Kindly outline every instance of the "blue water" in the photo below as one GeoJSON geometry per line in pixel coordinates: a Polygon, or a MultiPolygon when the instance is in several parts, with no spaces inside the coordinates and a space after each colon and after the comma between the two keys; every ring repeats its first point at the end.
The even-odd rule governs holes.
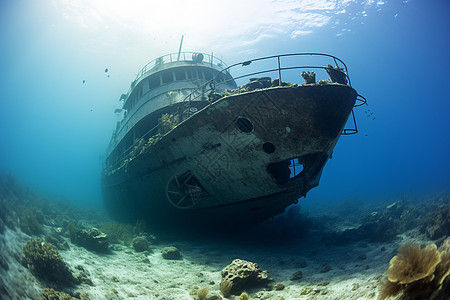
{"type": "Polygon", "coordinates": [[[119,105],[119,96],[128,90],[131,81],[142,66],[157,56],[178,51],[180,39],[184,34],[183,50],[212,53],[230,64],[252,58],[281,53],[304,52],[321,52],[336,55],[347,64],[353,87],[368,99],[369,105],[355,110],[360,133],[354,136],[342,136],[336,147],[332,158],[325,167],[319,187],[313,189],[303,201],[305,205],[324,204],[354,197],[369,201],[373,198],[404,194],[418,194],[450,187],[450,127],[448,119],[450,112],[448,77],[450,66],[450,2],[444,0],[372,1],[229,1],[199,1],[188,3],[181,1],[68,1],[2,0],[0,4],[0,98],[0,173],[8,172],[31,188],[78,203],[101,204],[100,179],[102,159],[117,118],[113,112],[119,105]]]}

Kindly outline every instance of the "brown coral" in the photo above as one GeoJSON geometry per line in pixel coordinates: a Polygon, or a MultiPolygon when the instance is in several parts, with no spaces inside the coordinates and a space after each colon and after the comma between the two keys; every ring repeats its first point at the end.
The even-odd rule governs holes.
{"type": "Polygon", "coordinates": [[[64,261],[56,249],[52,244],[36,239],[30,239],[23,247],[24,256],[29,269],[35,276],[50,284],[55,284],[65,286],[71,285],[75,283],[75,279],[64,261]]]}
{"type": "Polygon", "coordinates": [[[267,270],[262,271],[258,264],[251,262],[239,259],[234,259],[232,263],[225,267],[222,271],[222,275],[221,290],[224,296],[227,297],[225,293],[223,291],[226,286],[228,290],[228,285],[232,285],[229,288],[229,294],[237,294],[241,292],[246,288],[260,284],[267,284],[270,280],[269,275],[267,270]]]}
{"type": "Polygon", "coordinates": [[[231,290],[233,287],[233,283],[232,281],[224,280],[220,282],[220,288],[222,295],[226,298],[228,298],[231,294],[231,290]]]}
{"type": "Polygon", "coordinates": [[[420,249],[419,245],[408,243],[400,247],[399,254],[391,259],[389,268],[387,272],[388,278],[391,282],[397,282],[401,284],[406,284],[429,276],[434,273],[436,266],[440,261],[440,256],[435,244],[431,244],[423,249],[420,249]]]}
{"type": "Polygon", "coordinates": [[[389,297],[400,295],[399,300],[414,299],[445,299],[450,292],[449,281],[446,279],[450,272],[450,252],[446,250],[449,244],[450,240],[448,238],[438,250],[434,243],[422,249],[416,244],[406,244],[400,247],[398,255],[391,259],[388,271],[388,280],[384,281],[380,286],[378,299],[383,300],[389,297]]]}
{"type": "Polygon", "coordinates": [[[435,276],[435,280],[439,283],[437,284],[441,285],[445,279],[450,273],[450,252],[444,251],[440,254],[441,263],[436,267],[435,276]]]}
{"type": "Polygon", "coordinates": [[[402,289],[402,285],[398,284],[399,283],[394,283],[386,279],[381,283],[378,299],[381,300],[385,299],[389,297],[393,297],[398,295],[402,289]]]}
{"type": "Polygon", "coordinates": [[[41,299],[42,300],[77,300],[77,298],[75,298],[63,292],[58,291],[54,291],[56,290],[50,288],[46,288],[43,292],[41,299]]]}

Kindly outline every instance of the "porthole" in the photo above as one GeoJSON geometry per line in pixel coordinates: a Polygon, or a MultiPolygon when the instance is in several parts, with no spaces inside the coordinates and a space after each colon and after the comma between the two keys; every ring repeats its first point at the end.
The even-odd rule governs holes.
{"type": "Polygon", "coordinates": [[[263,149],[266,153],[270,154],[274,152],[275,152],[275,146],[271,143],[269,142],[267,142],[263,144],[263,149]]]}
{"type": "Polygon", "coordinates": [[[236,121],[236,128],[241,131],[245,133],[248,133],[253,131],[254,129],[254,127],[251,121],[248,119],[244,117],[238,117],[236,121]]]}

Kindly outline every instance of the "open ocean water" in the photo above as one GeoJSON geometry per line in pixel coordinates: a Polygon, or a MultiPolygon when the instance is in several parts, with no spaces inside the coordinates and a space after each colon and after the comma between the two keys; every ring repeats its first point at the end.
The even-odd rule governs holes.
{"type": "Polygon", "coordinates": [[[450,68],[450,1],[386,0],[287,1],[265,0],[237,1],[54,0],[50,1],[2,0],[0,4],[0,99],[0,282],[0,299],[68,299],[56,290],[80,299],[245,299],[244,290],[253,299],[382,299],[388,281],[400,289],[398,299],[449,299],[450,240],[446,240],[450,233],[450,92],[447,81],[450,68]],[[341,137],[324,169],[319,185],[284,214],[244,233],[224,236],[175,236],[154,232],[141,220],[131,224],[117,223],[104,212],[100,181],[105,151],[119,117],[113,111],[120,107],[119,96],[125,92],[141,67],[158,56],[178,51],[182,35],[184,51],[197,51],[214,54],[229,65],[257,57],[296,52],[320,52],[334,55],[346,62],[353,87],[367,99],[367,105],[354,109],[359,134],[341,137]],[[221,271],[235,259],[258,263],[271,277],[226,293],[221,271]],[[394,272],[396,262],[414,252],[416,261],[429,261],[428,265],[413,271],[426,275],[416,280],[399,279],[403,271],[394,272]],[[410,248],[398,248],[410,242],[410,248]]]}

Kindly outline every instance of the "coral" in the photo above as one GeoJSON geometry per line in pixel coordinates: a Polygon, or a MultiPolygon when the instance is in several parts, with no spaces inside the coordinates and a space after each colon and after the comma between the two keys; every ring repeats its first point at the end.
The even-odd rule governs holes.
{"type": "Polygon", "coordinates": [[[222,289],[222,284],[229,282],[231,283],[230,293],[233,294],[241,292],[243,289],[259,284],[264,284],[269,282],[268,271],[262,271],[258,265],[254,263],[244,260],[234,259],[231,264],[225,267],[222,271],[222,276],[221,291],[222,289]]]}
{"type": "Polygon", "coordinates": [[[23,208],[20,215],[19,224],[20,227],[23,232],[29,235],[39,235],[43,233],[44,231],[42,223],[43,223],[44,218],[41,212],[37,211],[33,211],[28,208],[23,208]]]}
{"type": "Polygon", "coordinates": [[[338,66],[334,67],[333,66],[329,64],[326,69],[327,72],[330,77],[331,81],[334,82],[347,85],[346,84],[348,83],[346,75],[341,68],[337,67],[338,66]]]}
{"type": "Polygon", "coordinates": [[[434,240],[446,236],[450,235],[450,203],[439,203],[434,205],[429,212],[425,218],[425,220],[421,227],[421,231],[426,234],[429,238],[434,240]]]}
{"type": "Polygon", "coordinates": [[[171,260],[178,260],[182,259],[182,256],[180,251],[175,247],[171,246],[172,247],[167,247],[163,248],[161,252],[164,259],[171,260]]]}
{"type": "Polygon", "coordinates": [[[315,72],[313,70],[312,72],[308,71],[303,71],[301,74],[301,75],[304,79],[306,84],[312,84],[316,82],[315,76],[316,76],[315,72]]]}
{"type": "Polygon", "coordinates": [[[441,262],[437,265],[436,270],[434,274],[436,280],[439,285],[441,285],[450,272],[450,252],[444,251],[440,253],[440,258],[441,262]]]}
{"type": "Polygon", "coordinates": [[[52,244],[46,242],[42,242],[38,239],[30,239],[23,247],[23,252],[29,269],[35,276],[49,283],[54,283],[60,285],[70,285],[76,282],[72,274],[58,252],[52,244]]]}
{"type": "Polygon", "coordinates": [[[450,289],[447,278],[450,271],[450,255],[447,251],[447,245],[450,241],[448,238],[438,250],[435,244],[428,245],[427,247],[421,249],[418,244],[406,244],[400,247],[398,255],[391,259],[389,268],[387,272],[388,278],[380,286],[378,299],[383,300],[387,298],[400,295],[398,299],[402,300],[413,299],[444,299],[450,293],[450,289]]]}
{"type": "Polygon", "coordinates": [[[240,93],[245,92],[252,91],[258,89],[262,89],[267,88],[272,86],[271,78],[269,77],[263,77],[259,78],[250,78],[250,81],[239,88],[238,89],[240,93]]]}
{"type": "Polygon", "coordinates": [[[227,298],[231,295],[231,291],[233,287],[233,282],[231,281],[226,280],[222,280],[220,284],[220,288],[222,295],[226,298],[227,298]]]}
{"type": "Polygon", "coordinates": [[[142,236],[137,236],[139,237],[134,238],[132,244],[136,252],[142,252],[148,249],[149,247],[149,242],[146,237],[142,236]]]}
{"type": "Polygon", "coordinates": [[[239,300],[248,300],[250,299],[248,294],[246,292],[242,292],[238,299],[239,300]]]}
{"type": "Polygon", "coordinates": [[[396,239],[397,235],[414,228],[418,225],[420,218],[418,218],[418,211],[413,206],[405,204],[401,202],[395,202],[390,205],[378,209],[362,216],[361,219],[361,225],[356,228],[347,229],[343,231],[331,233],[326,237],[326,241],[330,242],[336,245],[341,245],[352,242],[363,240],[367,240],[371,242],[391,242],[396,239]]]}
{"type": "Polygon", "coordinates": [[[160,134],[164,135],[174,128],[180,123],[178,115],[170,114],[166,114],[163,114],[159,120],[159,126],[158,130],[160,134]]]}
{"type": "Polygon", "coordinates": [[[70,249],[69,245],[62,237],[57,234],[57,232],[53,232],[45,237],[46,242],[48,242],[52,244],[59,250],[66,250],[70,249]]]}
{"type": "Polygon", "coordinates": [[[296,272],[289,277],[289,280],[293,281],[297,281],[302,279],[303,277],[303,273],[300,271],[298,271],[296,272]]]}
{"type": "Polygon", "coordinates": [[[277,283],[273,286],[273,290],[283,290],[285,287],[286,286],[282,283],[277,283]]]}
{"type": "Polygon", "coordinates": [[[58,291],[54,291],[56,290],[50,288],[46,288],[43,292],[41,299],[42,300],[77,300],[77,298],[75,298],[63,292],[58,291]]]}
{"type": "Polygon", "coordinates": [[[393,282],[397,282],[401,284],[407,284],[429,276],[434,273],[436,266],[440,261],[440,256],[438,251],[436,245],[432,244],[422,249],[418,246],[420,245],[408,243],[400,247],[398,255],[393,257],[390,262],[390,265],[387,273],[389,281],[393,282]]]}
{"type": "Polygon", "coordinates": [[[380,286],[379,292],[378,299],[385,299],[389,297],[394,297],[398,295],[402,289],[402,286],[396,283],[394,283],[386,279],[384,280],[383,280],[380,286]]]}
{"type": "Polygon", "coordinates": [[[200,289],[197,294],[197,296],[198,300],[205,300],[208,294],[209,290],[209,288],[207,287],[203,287],[205,288],[200,289]]]}
{"type": "Polygon", "coordinates": [[[96,228],[92,228],[86,229],[76,228],[74,225],[69,227],[70,234],[70,238],[72,242],[86,248],[86,249],[93,250],[99,252],[104,252],[108,251],[109,243],[107,235],[96,228]]]}

